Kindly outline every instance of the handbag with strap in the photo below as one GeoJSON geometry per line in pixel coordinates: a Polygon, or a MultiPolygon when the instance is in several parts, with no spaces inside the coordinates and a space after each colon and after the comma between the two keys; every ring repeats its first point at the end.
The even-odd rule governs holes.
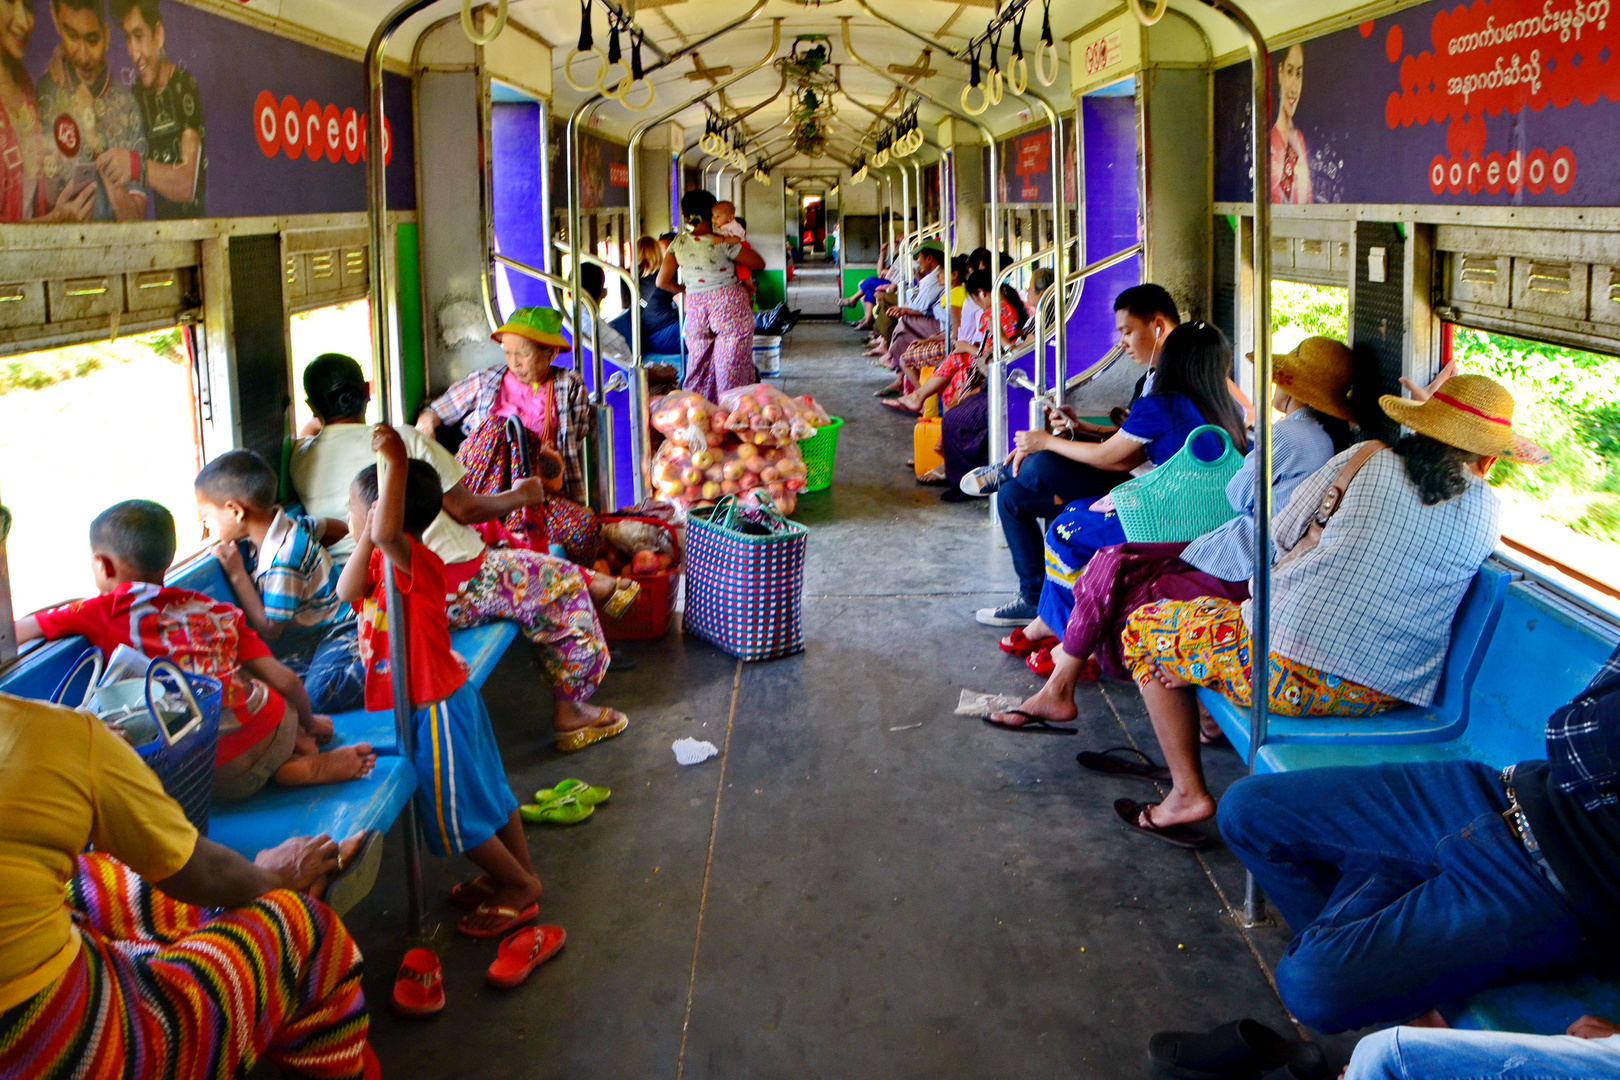
{"type": "Polygon", "coordinates": [[[1288,552],[1277,561],[1274,568],[1280,568],[1295,560],[1318,545],[1327,523],[1341,505],[1345,492],[1359,471],[1377,451],[1388,448],[1385,443],[1374,439],[1360,445],[1345,463],[1322,495],[1315,513],[1288,552]]]}
{"type": "Polygon", "coordinates": [[[1111,494],[1112,504],[1129,542],[1188,542],[1222,525],[1236,515],[1226,495],[1226,486],[1242,466],[1242,454],[1234,447],[1228,433],[1217,425],[1202,425],[1192,430],[1177,453],[1153,470],[1116,487],[1111,494]],[[1211,435],[1220,438],[1222,451],[1210,461],[1200,457],[1193,448],[1199,439],[1211,435]]]}

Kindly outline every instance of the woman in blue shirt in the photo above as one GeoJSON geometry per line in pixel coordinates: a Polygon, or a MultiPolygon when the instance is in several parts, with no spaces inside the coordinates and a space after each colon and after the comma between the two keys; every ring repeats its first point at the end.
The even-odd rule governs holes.
{"type": "MultiPolygon", "coordinates": [[[[1072,442],[1041,432],[1023,432],[1017,437],[1020,451],[1048,450],[1102,470],[1141,473],[1168,460],[1181,449],[1193,429],[1210,423],[1224,429],[1237,447],[1247,450],[1248,440],[1243,411],[1230,392],[1231,348],[1221,331],[1209,323],[1182,323],[1166,337],[1150,392],[1139,400],[1114,436],[1099,444],[1072,442]]],[[[1073,602],[1073,583],[1093,554],[1101,548],[1127,541],[1122,527],[1113,511],[1093,510],[1093,500],[1079,500],[1068,505],[1051,524],[1046,535],[1046,578],[1039,604],[1040,617],[1023,632],[1028,641],[1050,636],[1066,625],[1073,602]]]]}

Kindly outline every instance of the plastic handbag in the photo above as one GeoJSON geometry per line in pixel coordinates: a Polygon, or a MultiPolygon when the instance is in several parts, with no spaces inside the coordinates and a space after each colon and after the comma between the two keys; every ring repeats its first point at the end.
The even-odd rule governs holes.
{"type": "Polygon", "coordinates": [[[1226,496],[1226,486],[1241,467],[1243,458],[1223,428],[1205,424],[1191,431],[1181,449],[1170,459],[1144,475],[1116,487],[1112,492],[1113,504],[1128,540],[1134,543],[1191,541],[1237,516],[1226,496]],[[1221,452],[1211,460],[1202,459],[1195,450],[1201,438],[1213,435],[1220,440],[1221,452]]]}
{"type": "Polygon", "coordinates": [[[768,660],[803,651],[802,600],[807,529],[769,508],[742,505],[729,495],[712,507],[692,510],[687,522],[685,629],[694,636],[707,640],[729,654],[748,661],[768,660]]]}

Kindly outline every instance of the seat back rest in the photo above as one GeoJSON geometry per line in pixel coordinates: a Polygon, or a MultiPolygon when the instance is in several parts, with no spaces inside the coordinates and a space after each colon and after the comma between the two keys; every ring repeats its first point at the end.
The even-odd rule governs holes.
{"type": "Polygon", "coordinates": [[[186,589],[205,594],[218,601],[235,605],[237,600],[219,562],[210,554],[204,553],[187,562],[171,569],[166,577],[165,584],[171,587],[186,589]]]}
{"type": "Polygon", "coordinates": [[[1481,669],[1490,641],[1502,614],[1510,578],[1508,574],[1483,565],[1476,573],[1454,615],[1449,646],[1436,696],[1430,711],[1439,716],[1466,721],[1474,683],[1481,669]]]}

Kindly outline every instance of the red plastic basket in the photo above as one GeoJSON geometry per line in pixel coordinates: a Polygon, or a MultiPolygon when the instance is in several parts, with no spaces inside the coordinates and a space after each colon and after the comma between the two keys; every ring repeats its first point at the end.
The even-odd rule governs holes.
{"type": "Polygon", "coordinates": [[[602,515],[599,520],[604,525],[616,521],[637,521],[656,525],[668,535],[676,555],[676,561],[671,570],[650,575],[630,575],[641,585],[641,591],[633,603],[620,619],[613,620],[603,616],[601,620],[605,638],[609,641],[659,641],[667,634],[674,590],[672,581],[681,570],[681,549],[675,530],[667,523],[657,518],[631,515],[602,515]]]}

